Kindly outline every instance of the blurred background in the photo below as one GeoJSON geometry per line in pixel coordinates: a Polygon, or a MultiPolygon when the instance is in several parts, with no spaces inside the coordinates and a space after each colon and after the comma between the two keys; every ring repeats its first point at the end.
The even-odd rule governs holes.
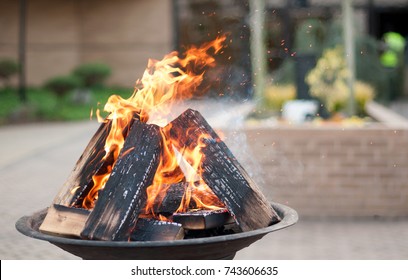
{"type": "Polygon", "coordinates": [[[160,60],[166,54],[174,50],[182,53],[189,45],[199,45],[227,33],[226,49],[216,57],[218,65],[206,72],[203,84],[207,91],[192,100],[189,106],[198,108],[213,126],[225,130],[225,140],[263,188],[269,199],[289,205],[299,212],[301,219],[294,227],[271,235],[239,253],[236,258],[336,259],[408,259],[408,253],[408,216],[408,91],[407,50],[408,28],[408,3],[404,0],[292,0],[288,1],[272,0],[136,0],[100,1],[0,0],[0,188],[3,199],[0,255],[2,259],[69,259],[74,257],[48,244],[21,236],[13,226],[17,219],[49,205],[97,127],[97,123],[88,121],[92,109],[102,108],[111,94],[118,94],[126,98],[132,93],[137,79],[142,77],[149,58],[160,60]]]}

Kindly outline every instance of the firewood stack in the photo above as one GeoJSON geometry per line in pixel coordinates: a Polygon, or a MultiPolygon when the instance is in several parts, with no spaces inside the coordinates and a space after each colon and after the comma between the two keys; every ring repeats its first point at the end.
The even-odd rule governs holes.
{"type": "Polygon", "coordinates": [[[252,179],[224,143],[199,112],[189,109],[164,127],[145,123],[135,117],[123,131],[125,141],[116,161],[112,164],[112,157],[105,152],[104,145],[111,126],[111,121],[105,121],[91,139],[67,180],[54,200],[39,230],[44,233],[74,238],[110,241],[163,241],[210,236],[258,229],[279,222],[280,218],[252,179]],[[190,209],[181,211],[179,206],[185,199],[185,191],[191,183],[184,181],[165,187],[166,192],[160,194],[153,208],[156,215],[152,217],[145,214],[148,187],[152,185],[163,151],[163,137],[170,140],[174,149],[183,155],[183,151],[200,145],[203,156],[200,164],[201,178],[223,205],[209,209],[197,209],[192,200],[190,209]],[[98,191],[93,208],[85,209],[83,201],[89,194],[93,185],[92,176],[105,173],[109,166],[113,167],[104,187],[98,191]]]}

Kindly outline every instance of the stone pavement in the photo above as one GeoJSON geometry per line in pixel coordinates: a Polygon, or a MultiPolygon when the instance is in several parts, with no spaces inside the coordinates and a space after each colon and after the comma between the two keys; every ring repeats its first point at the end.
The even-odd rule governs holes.
{"type": "MultiPolygon", "coordinates": [[[[47,242],[28,238],[15,230],[15,223],[21,216],[30,214],[48,206],[60,188],[98,126],[97,122],[83,121],[85,122],[32,124],[0,127],[0,189],[1,193],[0,214],[0,259],[78,259],[47,242]]],[[[408,219],[317,219],[300,217],[299,221],[295,226],[270,234],[237,254],[236,259],[408,259],[408,219]]],[[[229,118],[227,113],[215,115],[202,113],[213,126],[231,125],[237,118],[229,118]]],[[[210,108],[219,112],[218,104],[204,104],[199,110],[205,112],[210,108]]],[[[233,108],[234,112],[249,110],[246,106],[233,108]]]]}

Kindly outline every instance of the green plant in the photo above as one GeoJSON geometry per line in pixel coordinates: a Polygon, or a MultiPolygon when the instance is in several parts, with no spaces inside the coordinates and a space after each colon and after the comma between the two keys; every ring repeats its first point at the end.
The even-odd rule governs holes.
{"type": "MultiPolygon", "coordinates": [[[[382,67],[379,57],[380,42],[373,37],[366,34],[357,34],[356,39],[355,53],[356,79],[369,84],[374,88],[376,99],[385,102],[390,98],[389,95],[391,85],[390,80],[390,75],[395,75],[382,67]]],[[[342,27],[341,21],[335,20],[330,21],[323,29],[320,25],[323,23],[315,19],[311,19],[302,23],[296,32],[295,37],[295,42],[294,47],[297,52],[297,57],[299,53],[304,53],[311,44],[309,51],[315,53],[319,58],[322,54],[321,50],[334,48],[339,45],[343,44],[342,27]],[[310,25],[310,33],[308,30],[310,25]]],[[[295,83],[295,62],[293,58],[289,57],[284,60],[281,67],[273,73],[274,82],[287,83],[295,83]]]]}
{"type": "Polygon", "coordinates": [[[292,100],[296,98],[296,87],[292,84],[289,84],[285,85],[274,85],[268,86],[265,90],[264,98],[265,102],[265,105],[269,108],[276,111],[281,111],[283,106],[286,101],[292,100]]]}
{"type": "Polygon", "coordinates": [[[312,53],[318,55],[322,52],[324,42],[326,34],[325,24],[323,24],[321,20],[314,18],[310,18],[312,19],[307,19],[302,22],[297,29],[295,35],[294,46],[297,53],[301,53],[303,54],[308,53],[312,53]]]}
{"type": "MultiPolygon", "coordinates": [[[[77,104],[73,102],[64,102],[69,100],[69,98],[63,99],[57,99],[57,95],[43,87],[37,88],[27,87],[27,104],[25,105],[21,104],[18,97],[17,89],[9,88],[0,89],[0,126],[4,124],[10,123],[12,117],[16,115],[16,112],[24,111],[24,109],[28,109],[28,116],[30,122],[35,121],[65,121],[84,120],[89,119],[91,108],[90,104],[77,104]]],[[[98,108],[101,109],[108,99],[113,93],[127,98],[132,94],[133,90],[132,88],[98,88],[91,91],[91,100],[94,109],[98,108]]],[[[106,116],[106,112],[101,112],[102,117],[106,116]]]]}
{"type": "Polygon", "coordinates": [[[73,74],[78,77],[81,81],[83,86],[87,88],[90,88],[95,86],[102,85],[105,81],[110,75],[111,73],[111,69],[108,65],[101,63],[86,63],[88,64],[83,64],[74,69],[73,74]]]}
{"type": "Polygon", "coordinates": [[[368,102],[373,100],[375,95],[375,91],[373,87],[370,85],[366,83],[359,81],[355,82],[354,94],[356,102],[357,112],[360,115],[365,115],[365,107],[368,102]]]}
{"type": "Polygon", "coordinates": [[[274,82],[281,83],[295,83],[296,59],[303,56],[311,56],[319,57],[321,54],[326,36],[326,30],[325,25],[322,21],[318,19],[312,18],[313,19],[308,19],[301,22],[296,29],[294,37],[294,48],[296,55],[285,58],[279,68],[272,74],[274,82]]]}
{"type": "Polygon", "coordinates": [[[63,99],[67,94],[68,93],[79,86],[80,82],[78,78],[72,75],[69,75],[65,76],[59,76],[52,78],[46,82],[45,87],[46,88],[54,93],[58,98],[59,99],[63,99]]]}
{"type": "Polygon", "coordinates": [[[326,49],[323,53],[322,57],[318,60],[316,66],[310,71],[306,77],[306,81],[309,86],[311,95],[321,101],[325,105],[327,110],[332,113],[341,111],[344,108],[347,101],[347,89],[346,80],[348,73],[344,56],[344,52],[342,46],[338,46],[331,49],[326,49]]]}
{"type": "Polygon", "coordinates": [[[276,83],[283,84],[295,83],[295,63],[293,58],[289,58],[284,59],[280,67],[272,73],[272,77],[274,82],[276,83]]]}
{"type": "Polygon", "coordinates": [[[9,85],[9,80],[13,75],[17,73],[19,68],[18,63],[11,59],[5,58],[7,59],[1,59],[0,62],[0,79],[4,80],[4,85],[5,83],[6,87],[9,85]]]}
{"type": "MultiPolygon", "coordinates": [[[[346,108],[349,98],[349,89],[347,85],[348,71],[346,64],[344,52],[343,48],[339,45],[333,48],[327,49],[323,52],[322,57],[317,62],[316,67],[309,72],[306,78],[306,81],[310,88],[311,95],[320,100],[325,106],[327,110],[331,113],[339,112],[346,108]]],[[[365,105],[366,103],[374,98],[374,89],[366,83],[360,81],[356,81],[354,91],[354,96],[357,106],[358,114],[363,114],[365,105]]]]}

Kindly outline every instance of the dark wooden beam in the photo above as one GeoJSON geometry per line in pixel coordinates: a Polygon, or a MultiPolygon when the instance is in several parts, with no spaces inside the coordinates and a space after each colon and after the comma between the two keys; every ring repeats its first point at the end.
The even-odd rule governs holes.
{"type": "Polygon", "coordinates": [[[185,191],[188,186],[188,182],[182,182],[168,186],[167,191],[158,195],[155,200],[153,209],[155,213],[167,213],[171,214],[175,212],[179,207],[182,201],[185,191]]]}
{"type": "Polygon", "coordinates": [[[53,204],[68,206],[75,204],[79,197],[83,196],[83,193],[91,187],[92,181],[92,177],[104,164],[103,158],[105,154],[104,146],[111,126],[111,121],[107,121],[102,123],[89,142],[87,146],[75,165],[67,180],[65,182],[57,195],[54,199],[53,204]]]}
{"type": "Polygon", "coordinates": [[[135,121],[132,126],[127,137],[123,148],[108,180],[104,189],[99,192],[99,197],[87,221],[84,229],[81,234],[82,238],[101,240],[128,240],[132,231],[136,224],[137,219],[141,210],[145,206],[146,200],[146,188],[152,184],[155,173],[159,163],[161,150],[161,139],[160,128],[155,125],[146,124],[139,121],[135,121]]]}
{"type": "Polygon", "coordinates": [[[204,155],[204,158],[201,164],[202,174],[202,178],[205,182],[226,206],[235,219],[237,223],[243,231],[248,231],[268,226],[281,220],[256,184],[241,165],[226,145],[215,132],[202,116],[199,112],[189,109],[182,114],[168,125],[164,129],[166,137],[170,138],[176,148],[183,154],[183,150],[187,149],[191,150],[203,141],[206,147],[200,148],[204,155]],[[201,141],[201,135],[205,135],[201,141]]]}

